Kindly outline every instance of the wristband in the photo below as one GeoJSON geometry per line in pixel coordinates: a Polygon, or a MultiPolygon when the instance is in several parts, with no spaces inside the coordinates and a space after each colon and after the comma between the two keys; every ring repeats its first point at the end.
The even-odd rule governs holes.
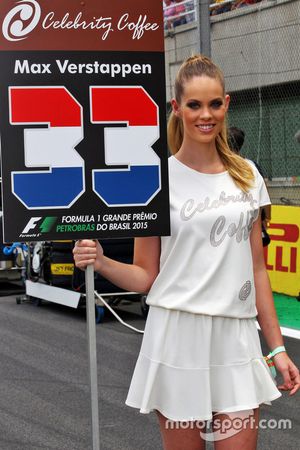
{"type": "Polygon", "coordinates": [[[263,358],[265,359],[265,361],[267,364],[271,374],[274,379],[276,378],[276,370],[275,365],[273,360],[267,356],[263,358]]]}
{"type": "Polygon", "coordinates": [[[280,346],[278,347],[277,347],[272,351],[268,354],[268,358],[271,358],[278,354],[278,353],[285,352],[286,350],[284,346],[280,346]]]}

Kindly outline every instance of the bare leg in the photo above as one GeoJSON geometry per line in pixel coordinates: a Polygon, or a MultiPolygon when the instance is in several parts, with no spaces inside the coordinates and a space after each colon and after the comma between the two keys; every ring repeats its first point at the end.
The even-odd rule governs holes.
{"type": "Polygon", "coordinates": [[[164,450],[205,450],[205,442],[200,436],[200,431],[205,431],[205,422],[190,422],[190,425],[186,422],[182,422],[182,427],[180,427],[180,422],[173,422],[168,419],[159,412],[157,410],[157,415],[158,415],[164,450]]]}
{"type": "Polygon", "coordinates": [[[215,437],[214,446],[215,450],[256,450],[257,446],[259,411],[259,407],[250,412],[242,411],[234,413],[228,413],[231,415],[223,414],[218,414],[214,415],[213,424],[213,429],[215,437]]]}

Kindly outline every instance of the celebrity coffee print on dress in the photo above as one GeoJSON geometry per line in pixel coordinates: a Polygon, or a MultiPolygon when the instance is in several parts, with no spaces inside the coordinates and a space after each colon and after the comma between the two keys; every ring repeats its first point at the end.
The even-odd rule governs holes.
{"type": "Polygon", "coordinates": [[[245,214],[241,211],[238,224],[234,223],[229,223],[227,226],[226,216],[222,215],[218,217],[212,226],[210,233],[210,242],[211,246],[216,247],[220,246],[225,239],[227,235],[231,238],[235,236],[237,244],[238,243],[248,239],[254,222],[257,218],[259,214],[259,210],[257,206],[257,200],[254,199],[251,193],[244,193],[242,192],[236,195],[228,195],[222,190],[218,199],[212,200],[208,197],[205,198],[204,202],[197,203],[195,199],[189,198],[183,205],[180,212],[180,217],[182,221],[186,221],[192,219],[196,213],[201,213],[213,209],[217,209],[230,203],[242,202],[243,203],[248,203],[251,208],[245,214]]]}
{"type": "Polygon", "coordinates": [[[248,210],[246,216],[245,225],[243,225],[244,221],[244,214],[245,213],[241,212],[239,221],[237,226],[234,222],[229,224],[225,230],[226,222],[226,216],[220,216],[215,222],[212,227],[210,235],[210,244],[214,247],[220,246],[228,234],[230,239],[235,236],[237,243],[241,243],[242,239],[247,240],[249,236],[254,222],[257,218],[259,214],[259,209],[255,210],[248,210]],[[222,231],[224,233],[221,235],[222,231]],[[220,236],[218,240],[216,239],[220,236]]]}

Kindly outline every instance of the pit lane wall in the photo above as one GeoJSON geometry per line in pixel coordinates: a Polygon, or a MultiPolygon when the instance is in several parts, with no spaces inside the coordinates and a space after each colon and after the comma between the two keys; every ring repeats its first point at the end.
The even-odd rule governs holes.
{"type": "Polygon", "coordinates": [[[271,242],[269,246],[265,248],[265,258],[273,292],[283,293],[287,295],[296,296],[300,296],[300,207],[292,206],[286,206],[272,205],[272,219],[268,231],[271,238],[271,242]]]}

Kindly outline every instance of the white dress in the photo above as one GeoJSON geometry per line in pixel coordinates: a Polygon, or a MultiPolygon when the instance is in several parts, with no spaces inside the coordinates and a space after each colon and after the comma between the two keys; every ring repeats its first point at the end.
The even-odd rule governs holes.
{"type": "Polygon", "coordinates": [[[254,221],[258,216],[260,207],[270,202],[263,180],[254,166],[255,185],[247,194],[243,194],[235,185],[227,172],[216,174],[202,174],[182,164],[174,157],[169,158],[171,237],[162,237],[160,272],[148,295],[147,302],[150,306],[144,337],[126,401],[127,405],[140,409],[141,414],[158,409],[166,418],[179,421],[210,420],[213,412],[231,412],[256,408],[262,403],[267,403],[281,396],[263,358],[256,324],[255,289],[249,235],[254,221]]]}

